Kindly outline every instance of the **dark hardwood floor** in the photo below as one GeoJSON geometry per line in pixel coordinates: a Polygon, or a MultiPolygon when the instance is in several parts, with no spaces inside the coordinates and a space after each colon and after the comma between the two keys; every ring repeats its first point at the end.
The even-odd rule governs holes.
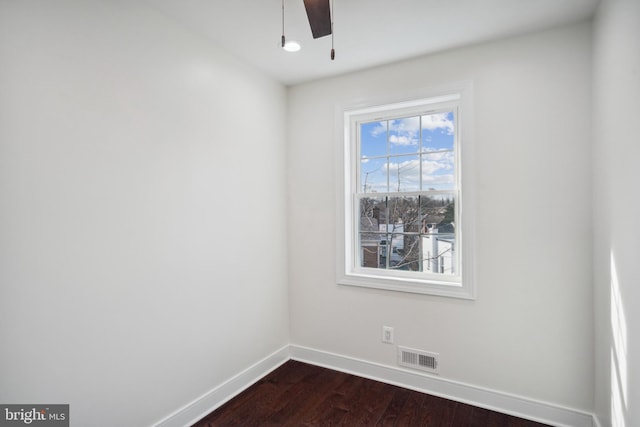
{"type": "Polygon", "coordinates": [[[499,427],[544,427],[542,424],[414,391],[296,361],[289,361],[195,424],[194,427],[235,426],[364,426],[499,427]]]}

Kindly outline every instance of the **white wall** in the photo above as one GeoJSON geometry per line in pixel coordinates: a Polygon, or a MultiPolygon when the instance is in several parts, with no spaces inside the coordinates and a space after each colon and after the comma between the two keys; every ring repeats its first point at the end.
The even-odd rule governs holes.
{"type": "Polygon", "coordinates": [[[440,377],[569,407],[591,411],[593,398],[590,166],[591,69],[590,27],[588,23],[452,51],[291,88],[289,99],[289,201],[290,235],[289,270],[292,343],[395,367],[395,346],[380,343],[382,325],[394,326],[396,344],[440,353],[440,377]],[[390,96],[468,79],[474,82],[475,131],[474,135],[477,202],[476,260],[477,300],[471,301],[340,286],[335,284],[336,182],[334,106],[364,99],[390,96]],[[500,248],[500,258],[492,248],[500,248]]]}
{"type": "Polygon", "coordinates": [[[638,255],[640,251],[640,201],[638,197],[640,146],[638,119],[640,114],[640,4],[637,0],[606,0],[601,3],[594,26],[594,172],[593,183],[595,188],[593,203],[597,232],[594,249],[596,359],[595,408],[602,426],[629,427],[640,425],[640,369],[636,363],[640,358],[640,300],[638,255]]]}
{"type": "Polygon", "coordinates": [[[85,0],[0,1],[0,402],[43,403],[70,403],[73,426],[149,426],[288,343],[286,247],[285,87],[272,81],[164,17],[134,2],[85,0]],[[256,244],[268,249],[255,258],[256,244]]]}

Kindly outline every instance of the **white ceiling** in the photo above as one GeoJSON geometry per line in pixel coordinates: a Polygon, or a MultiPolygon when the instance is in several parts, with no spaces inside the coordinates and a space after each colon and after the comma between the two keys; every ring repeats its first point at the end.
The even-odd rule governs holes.
{"type": "Polygon", "coordinates": [[[599,0],[334,0],[334,26],[336,61],[330,61],[331,37],[325,37],[314,40],[311,35],[302,0],[285,0],[285,34],[288,39],[294,39],[302,43],[302,51],[295,53],[286,53],[279,46],[282,29],[281,16],[281,0],[144,0],[148,4],[211,40],[284,84],[290,85],[383,64],[477,42],[539,30],[586,19],[592,16],[599,0]]]}

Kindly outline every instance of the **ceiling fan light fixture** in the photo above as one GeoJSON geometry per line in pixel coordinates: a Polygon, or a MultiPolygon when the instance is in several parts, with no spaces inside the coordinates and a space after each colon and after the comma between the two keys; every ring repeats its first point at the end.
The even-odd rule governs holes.
{"type": "Polygon", "coordinates": [[[285,51],[290,52],[296,52],[300,50],[301,48],[301,44],[294,40],[286,40],[286,41],[283,47],[282,47],[285,51]]]}

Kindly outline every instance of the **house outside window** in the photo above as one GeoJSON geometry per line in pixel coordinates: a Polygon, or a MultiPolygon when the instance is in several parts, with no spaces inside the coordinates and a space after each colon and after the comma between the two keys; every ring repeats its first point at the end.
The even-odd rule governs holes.
{"type": "Polygon", "coordinates": [[[340,240],[338,282],[343,284],[466,298],[473,298],[469,250],[464,250],[472,222],[462,218],[467,212],[467,194],[463,190],[463,177],[467,167],[463,153],[466,142],[466,129],[463,125],[470,115],[467,89],[421,99],[342,110],[343,138],[342,142],[343,196],[340,240]]]}

